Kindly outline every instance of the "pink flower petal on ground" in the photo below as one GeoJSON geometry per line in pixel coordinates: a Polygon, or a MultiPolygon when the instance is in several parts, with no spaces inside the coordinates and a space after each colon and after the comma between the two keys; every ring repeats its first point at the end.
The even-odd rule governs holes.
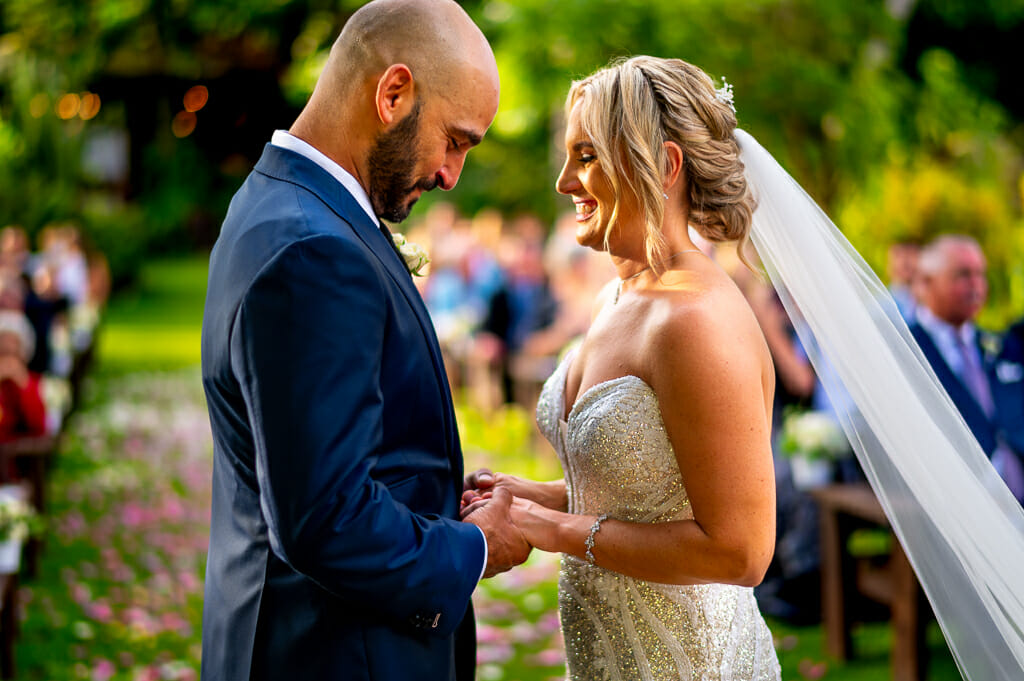
{"type": "Polygon", "coordinates": [[[175,498],[166,500],[161,510],[162,519],[167,521],[176,522],[182,520],[184,513],[184,506],[175,498]]]}
{"type": "Polygon", "coordinates": [[[112,608],[104,599],[100,599],[86,606],[86,614],[92,619],[101,623],[107,623],[112,619],[113,613],[112,608]]]}
{"type": "Polygon", "coordinates": [[[552,612],[542,615],[539,619],[536,626],[543,634],[549,634],[559,630],[560,628],[560,619],[557,612],[552,612]]]}
{"type": "Polygon", "coordinates": [[[84,607],[92,601],[92,594],[88,585],[81,583],[77,583],[71,586],[71,595],[73,600],[84,607]]]}
{"type": "Polygon", "coordinates": [[[160,671],[155,667],[152,666],[137,670],[131,681],[160,681],[160,671]]]}
{"type": "Polygon", "coordinates": [[[823,662],[816,662],[807,658],[801,660],[798,666],[798,671],[802,677],[811,681],[816,681],[824,676],[827,671],[827,664],[823,662]]]}
{"type": "Polygon", "coordinates": [[[547,667],[561,666],[565,664],[565,656],[563,651],[555,649],[547,649],[525,659],[525,663],[530,666],[547,667]]]}
{"type": "Polygon", "coordinates": [[[508,636],[501,628],[485,624],[479,624],[477,628],[477,638],[478,644],[484,644],[501,642],[505,642],[508,636]]]}
{"type": "Polygon", "coordinates": [[[106,659],[99,659],[95,663],[91,673],[91,677],[92,681],[108,681],[114,674],[116,669],[113,663],[106,659]]]}
{"type": "Polygon", "coordinates": [[[544,635],[536,626],[528,622],[518,622],[510,627],[508,631],[512,640],[519,644],[524,644],[528,645],[540,639],[544,635]]]}
{"type": "Polygon", "coordinates": [[[498,663],[508,662],[514,655],[514,650],[512,646],[507,644],[499,644],[478,647],[477,654],[477,664],[498,663]]]}

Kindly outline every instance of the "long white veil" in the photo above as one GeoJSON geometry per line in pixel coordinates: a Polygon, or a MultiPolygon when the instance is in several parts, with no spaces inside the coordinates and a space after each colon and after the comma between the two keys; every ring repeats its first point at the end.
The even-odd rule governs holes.
{"type": "Polygon", "coordinates": [[[819,207],[748,133],[736,129],[748,181],[759,204],[753,219],[752,241],[833,403],[848,405],[840,415],[843,428],[924,589],[963,675],[972,681],[1021,681],[1024,671],[1024,512],[996,473],[917,346],[885,287],[819,207]]]}

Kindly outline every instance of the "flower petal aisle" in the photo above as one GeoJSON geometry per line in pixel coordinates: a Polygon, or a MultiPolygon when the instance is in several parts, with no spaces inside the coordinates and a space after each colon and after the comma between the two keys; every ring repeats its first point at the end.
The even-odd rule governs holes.
{"type": "Polygon", "coordinates": [[[140,373],[89,381],[82,409],[72,419],[50,478],[49,531],[38,578],[24,582],[20,594],[24,617],[16,649],[19,679],[160,680],[186,681],[198,678],[203,575],[208,536],[212,444],[198,369],[155,373],[140,373]]]}
{"type": "MultiPolygon", "coordinates": [[[[188,681],[198,679],[203,583],[208,536],[212,443],[198,368],[92,377],[86,385],[81,407],[70,421],[49,480],[48,532],[38,577],[23,582],[20,593],[22,627],[16,646],[18,679],[104,681],[188,681]]],[[[556,613],[557,557],[535,553],[525,567],[486,582],[474,597],[479,629],[479,680],[546,681],[563,678],[564,653],[556,613]]]]}

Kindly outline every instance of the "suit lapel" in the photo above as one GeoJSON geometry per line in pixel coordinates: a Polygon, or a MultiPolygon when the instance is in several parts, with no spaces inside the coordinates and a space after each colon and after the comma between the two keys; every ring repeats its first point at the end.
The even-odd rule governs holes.
{"type": "Polygon", "coordinates": [[[394,246],[383,233],[379,224],[371,219],[352,195],[324,169],[300,154],[268,144],[255,170],[300,185],[317,195],[341,220],[350,225],[355,233],[382,263],[392,279],[401,291],[418,322],[432,358],[435,376],[444,406],[445,435],[450,457],[462,467],[458,455],[457,434],[453,416],[454,410],[441,353],[429,314],[404,262],[394,246]]]}
{"type": "Polygon", "coordinates": [[[953,372],[932,339],[930,334],[920,325],[915,324],[910,327],[914,336],[937,376],[951,398],[965,419],[969,423],[989,424],[990,420],[970,392],[964,385],[960,378],[953,372]]]}

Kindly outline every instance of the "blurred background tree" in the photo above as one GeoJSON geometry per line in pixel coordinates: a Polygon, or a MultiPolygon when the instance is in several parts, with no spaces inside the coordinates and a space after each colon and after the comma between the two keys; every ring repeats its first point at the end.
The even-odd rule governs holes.
{"type": "MultiPolygon", "coordinates": [[[[833,217],[869,262],[881,272],[887,245],[897,239],[925,240],[943,231],[967,232],[980,239],[991,261],[992,299],[984,321],[994,327],[1024,313],[1024,235],[1021,202],[1024,98],[1012,73],[1024,32],[1024,0],[668,0],[468,0],[463,3],[492,41],[502,76],[502,105],[485,143],[471,155],[458,189],[445,197],[469,215],[486,206],[511,214],[532,211],[550,222],[569,205],[551,188],[561,162],[562,105],[568,84],[619,56],[642,53],[681,57],[734,84],[741,125],[761,140],[833,217]]],[[[107,252],[116,278],[126,282],[148,252],[209,247],[230,198],[275,128],[287,127],[309,94],[331,43],[359,1],[342,0],[3,0],[0,23],[0,224],[18,223],[33,231],[52,220],[80,221],[95,245],[107,252]]]]}

